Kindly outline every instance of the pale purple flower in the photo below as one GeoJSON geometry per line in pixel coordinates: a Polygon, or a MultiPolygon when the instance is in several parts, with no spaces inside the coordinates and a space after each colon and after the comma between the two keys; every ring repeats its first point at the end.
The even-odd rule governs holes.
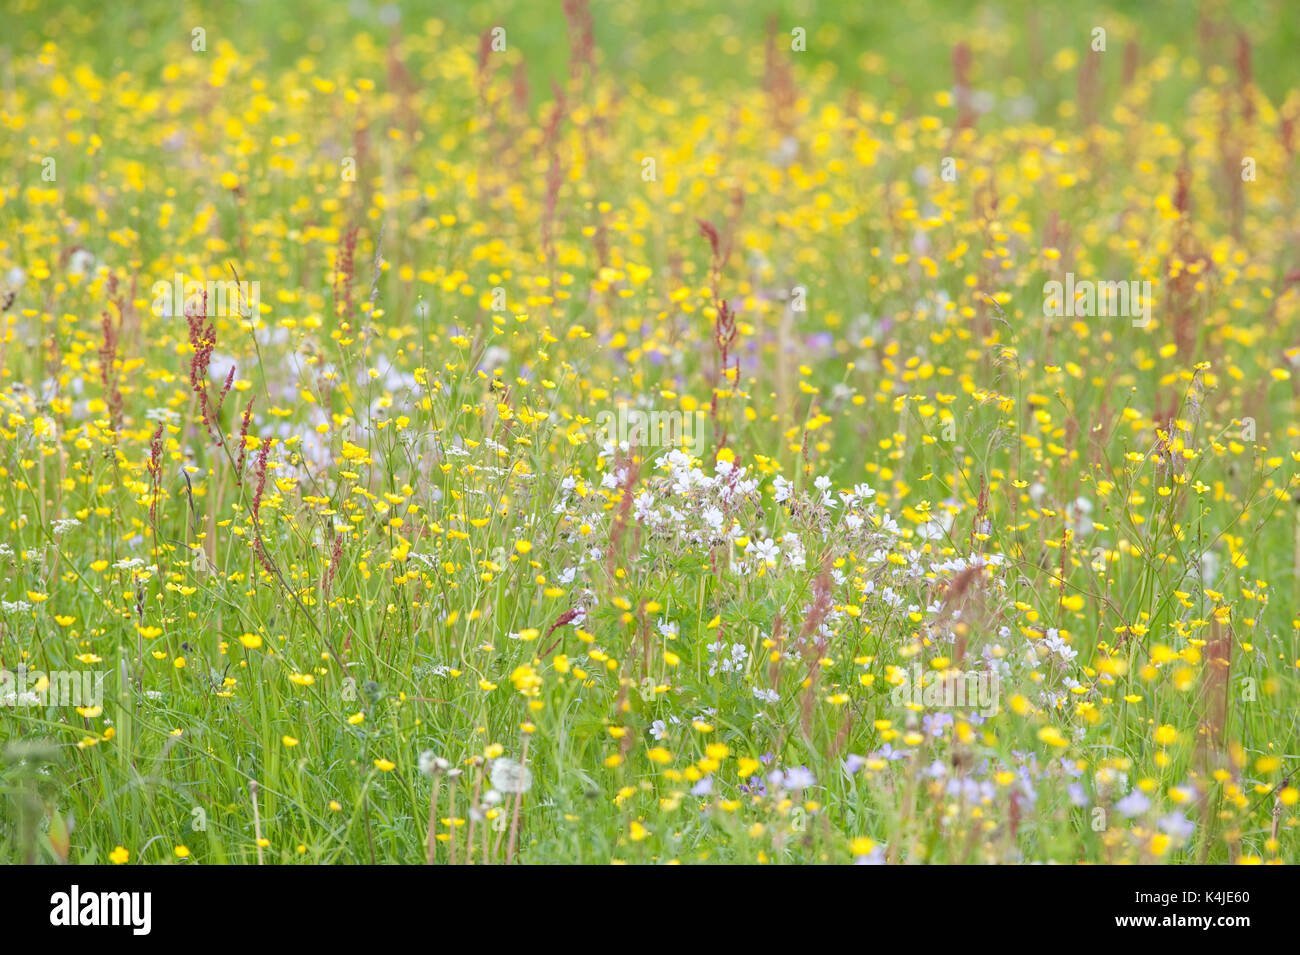
{"type": "Polygon", "coordinates": [[[1136,789],[1116,803],[1116,809],[1125,816],[1133,816],[1141,814],[1150,808],[1151,802],[1141,790],[1136,789]]]}

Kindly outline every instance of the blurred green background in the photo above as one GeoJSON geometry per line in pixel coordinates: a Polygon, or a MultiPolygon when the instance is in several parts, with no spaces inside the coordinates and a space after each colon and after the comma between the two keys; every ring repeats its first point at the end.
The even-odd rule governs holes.
{"type": "MultiPolygon", "coordinates": [[[[1133,41],[1144,58],[1168,47],[1178,50],[1181,69],[1192,79],[1204,62],[1233,62],[1238,30],[1250,39],[1255,80],[1274,102],[1296,85],[1300,66],[1300,5],[1294,0],[1201,0],[1129,0],[1096,5],[1062,0],[1039,3],[1004,2],[788,0],[738,4],[707,0],[636,2],[591,0],[600,66],[654,95],[670,95],[691,77],[720,94],[760,76],[770,23],[787,46],[793,27],[807,31],[806,67],[833,82],[920,111],[928,105],[917,97],[952,78],[951,48],[961,41],[973,48],[973,85],[1005,98],[1032,90],[1039,121],[1051,121],[1057,100],[1073,97],[1073,77],[1043,69],[1060,48],[1084,49],[1094,27],[1102,27],[1118,64],[1102,82],[1116,83],[1126,44],[1133,41]]],[[[189,49],[190,31],[202,26],[211,45],[225,38],[244,55],[281,64],[311,56],[322,73],[331,73],[331,50],[350,44],[362,32],[381,39],[391,32],[424,31],[430,18],[443,22],[445,42],[477,45],[477,37],[492,26],[505,26],[510,46],[521,51],[529,73],[534,108],[548,94],[551,79],[563,76],[569,59],[568,34],[563,0],[487,0],[470,4],[440,0],[228,0],[198,3],[151,0],[104,4],[91,0],[9,0],[0,56],[52,42],[102,73],[157,70],[189,49]]]]}

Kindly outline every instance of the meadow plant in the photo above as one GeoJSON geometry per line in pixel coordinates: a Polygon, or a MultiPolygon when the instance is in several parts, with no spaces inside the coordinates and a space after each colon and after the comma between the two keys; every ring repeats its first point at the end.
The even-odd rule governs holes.
{"type": "Polygon", "coordinates": [[[646,5],[488,4],[435,12],[307,1],[222,13],[139,0],[160,26],[66,4],[18,0],[0,71],[0,292],[0,671],[100,672],[103,699],[0,707],[0,860],[103,863],[1296,862],[1300,680],[1300,290],[1296,58],[1269,23],[1280,6],[1204,4],[1198,17],[1048,5],[1054,20],[967,15],[935,0],[910,6],[943,27],[924,31],[864,6],[821,3],[764,22],[737,8],[688,0],[667,20],[646,5]]]}

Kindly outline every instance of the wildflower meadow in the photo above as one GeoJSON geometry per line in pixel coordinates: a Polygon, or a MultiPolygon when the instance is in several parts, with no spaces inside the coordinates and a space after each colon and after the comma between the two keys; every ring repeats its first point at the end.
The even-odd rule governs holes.
{"type": "Polygon", "coordinates": [[[1300,11],[1293,2],[771,2],[253,2],[8,0],[0,54],[0,862],[33,864],[1279,864],[1300,861],[1300,11]]]}

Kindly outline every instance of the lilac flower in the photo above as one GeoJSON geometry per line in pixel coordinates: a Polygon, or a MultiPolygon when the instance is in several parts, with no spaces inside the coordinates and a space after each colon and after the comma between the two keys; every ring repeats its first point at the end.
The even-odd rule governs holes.
{"type": "Polygon", "coordinates": [[[944,713],[934,713],[925,715],[922,719],[922,727],[925,733],[932,737],[936,737],[941,736],[944,728],[953,723],[953,718],[950,714],[944,713]]]}
{"type": "Polygon", "coordinates": [[[815,776],[805,767],[801,766],[786,771],[785,777],[785,788],[792,791],[798,791],[815,785],[816,781],[815,776]]]}
{"type": "Polygon", "coordinates": [[[816,782],[815,776],[804,766],[790,768],[784,772],[776,768],[766,776],[768,783],[775,788],[779,788],[794,792],[813,786],[816,782]]]}
{"type": "Polygon", "coordinates": [[[892,744],[887,742],[878,750],[871,757],[891,761],[899,760],[906,758],[906,752],[895,750],[892,746],[892,744]]]}
{"type": "Polygon", "coordinates": [[[1151,802],[1141,790],[1136,789],[1116,803],[1116,809],[1125,816],[1133,816],[1141,814],[1150,808],[1151,802]]]}
{"type": "Polygon", "coordinates": [[[1195,830],[1195,824],[1176,811],[1172,811],[1158,821],[1158,827],[1176,840],[1183,841],[1189,838],[1195,830]]]}

